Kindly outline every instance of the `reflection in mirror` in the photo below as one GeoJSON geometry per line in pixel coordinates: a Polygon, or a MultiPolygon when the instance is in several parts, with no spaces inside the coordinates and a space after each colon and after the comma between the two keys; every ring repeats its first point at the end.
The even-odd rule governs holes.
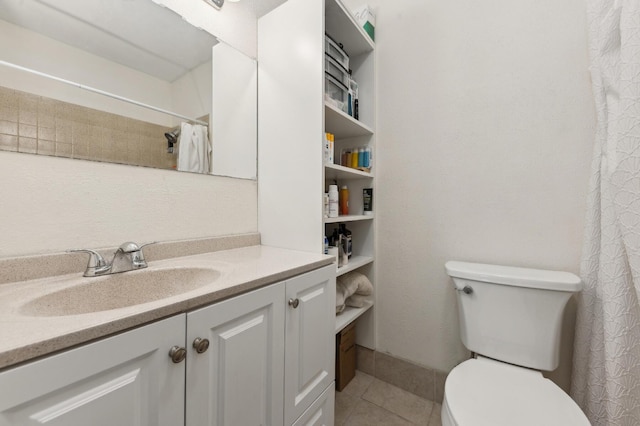
{"type": "Polygon", "coordinates": [[[38,71],[45,74],[134,101],[126,102],[6,66],[0,66],[0,150],[12,151],[224,175],[252,179],[256,176],[256,62],[223,43],[207,32],[193,27],[174,12],[149,0],[3,0],[0,6],[0,60],[38,71]],[[177,136],[173,142],[164,135],[172,133],[177,136]],[[214,84],[221,93],[212,92],[214,84]],[[152,109],[133,104],[151,105],[152,109]]]}

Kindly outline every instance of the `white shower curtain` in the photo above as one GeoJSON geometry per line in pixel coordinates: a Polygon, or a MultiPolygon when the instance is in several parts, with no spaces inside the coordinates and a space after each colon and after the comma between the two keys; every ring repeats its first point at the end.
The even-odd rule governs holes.
{"type": "Polygon", "coordinates": [[[588,8],[591,71],[598,123],[596,133],[581,272],[585,287],[579,298],[571,395],[583,409],[594,426],[640,425],[640,307],[638,301],[640,293],[640,0],[587,0],[588,8]]]}

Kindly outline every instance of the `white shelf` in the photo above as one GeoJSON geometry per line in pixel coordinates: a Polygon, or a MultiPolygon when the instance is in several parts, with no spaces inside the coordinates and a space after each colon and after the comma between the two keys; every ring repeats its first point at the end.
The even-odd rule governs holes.
{"type": "Polygon", "coordinates": [[[373,174],[368,172],[335,164],[325,164],[325,180],[344,180],[361,179],[374,178],[373,174]]]}
{"type": "Polygon", "coordinates": [[[373,262],[375,258],[368,256],[352,256],[347,265],[342,267],[337,268],[336,276],[340,276],[363,266],[373,262]]]}
{"type": "Polygon", "coordinates": [[[362,308],[356,308],[347,306],[342,313],[336,315],[336,322],[335,333],[339,332],[355,320],[362,315],[373,306],[373,302],[367,301],[362,308]]]}
{"type": "Polygon", "coordinates": [[[358,221],[371,220],[375,217],[372,215],[343,215],[336,218],[324,218],[324,223],[338,223],[358,221]]]}
{"type": "Polygon", "coordinates": [[[374,50],[375,44],[355,20],[350,12],[344,6],[341,2],[334,0],[326,0],[325,7],[325,30],[335,41],[344,45],[344,49],[348,55],[354,57],[366,52],[370,52],[374,50]]]}
{"type": "Polygon", "coordinates": [[[360,121],[355,119],[332,105],[325,103],[325,132],[333,133],[337,139],[368,135],[371,135],[375,132],[370,127],[360,121]]]}

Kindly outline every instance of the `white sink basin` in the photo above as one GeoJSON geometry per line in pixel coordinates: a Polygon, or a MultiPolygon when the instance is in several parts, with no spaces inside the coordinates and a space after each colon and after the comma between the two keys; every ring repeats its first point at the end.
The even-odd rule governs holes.
{"type": "Polygon", "coordinates": [[[122,308],[150,302],[170,297],[191,291],[200,287],[211,284],[219,278],[220,272],[214,269],[191,268],[145,269],[117,274],[82,279],[79,284],[39,297],[23,305],[20,309],[20,313],[31,316],[60,316],[90,313],[122,308]]]}

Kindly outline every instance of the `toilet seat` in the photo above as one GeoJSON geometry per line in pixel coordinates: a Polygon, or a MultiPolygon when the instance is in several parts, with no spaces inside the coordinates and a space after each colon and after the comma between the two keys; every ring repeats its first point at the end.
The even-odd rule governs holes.
{"type": "Polygon", "coordinates": [[[519,367],[493,360],[480,357],[463,362],[452,370],[448,376],[445,385],[445,394],[442,411],[443,425],[472,426],[541,426],[573,426],[590,425],[589,421],[577,405],[570,397],[551,381],[543,377],[540,372],[519,367]]]}

